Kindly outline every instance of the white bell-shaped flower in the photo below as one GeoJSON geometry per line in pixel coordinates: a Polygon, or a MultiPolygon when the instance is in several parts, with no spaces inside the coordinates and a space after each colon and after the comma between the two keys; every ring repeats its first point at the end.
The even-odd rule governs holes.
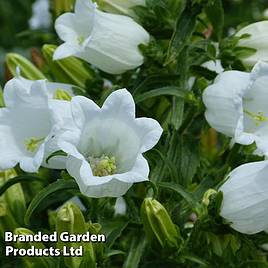
{"type": "Polygon", "coordinates": [[[267,196],[268,188],[268,182],[267,178],[268,172],[268,160],[264,161],[249,163],[238,167],[229,174],[229,179],[223,184],[219,190],[223,192],[223,201],[220,215],[231,222],[231,227],[240,232],[248,234],[253,234],[264,230],[268,230],[268,194],[267,196]]]}
{"type": "Polygon", "coordinates": [[[138,24],[131,18],[126,16],[111,14],[98,10],[95,4],[88,0],[76,0],[75,13],[65,13],[56,20],[55,24],[55,28],[59,36],[65,43],[59,46],[54,53],[54,59],[61,59],[70,56],[76,56],[94,65],[105,72],[113,74],[119,74],[138,67],[143,63],[144,58],[138,47],[141,44],[147,44],[149,41],[149,34],[138,24]]]}
{"type": "Polygon", "coordinates": [[[260,60],[267,62],[268,62],[268,20],[264,20],[266,21],[260,21],[249,25],[243,28],[235,34],[239,37],[245,34],[249,34],[251,36],[247,38],[243,38],[239,41],[238,46],[247,47],[251,48],[256,49],[256,52],[250,56],[241,58],[241,59],[246,66],[253,66],[260,60]]]}
{"type": "Polygon", "coordinates": [[[4,100],[6,107],[0,109],[0,169],[2,170],[11,168],[15,166],[19,163],[22,170],[29,172],[37,172],[39,167],[43,165],[53,168],[65,169],[65,160],[61,157],[54,157],[47,165],[45,159],[53,152],[58,150],[56,134],[67,121],[71,126],[70,101],[58,100],[52,98],[53,94],[56,94],[57,88],[60,90],[65,89],[70,91],[69,85],[48,83],[44,80],[32,81],[18,77],[11,80],[5,85],[4,92],[4,100]]]}
{"type": "Polygon", "coordinates": [[[99,0],[98,3],[101,9],[107,12],[118,14],[121,14],[131,16],[135,16],[135,12],[133,11],[133,7],[138,6],[144,6],[146,5],[145,0],[99,0]]]}
{"type": "Polygon", "coordinates": [[[234,142],[245,145],[248,145],[255,142],[259,150],[263,154],[268,155],[268,73],[268,64],[262,62],[258,62],[253,69],[251,73],[236,71],[227,71],[218,75],[213,84],[206,88],[203,94],[203,98],[206,108],[205,116],[209,124],[218,131],[230,137],[232,137],[234,142]]]}
{"type": "Polygon", "coordinates": [[[130,93],[125,88],[114,92],[108,97],[101,108],[92,101],[82,96],[77,96],[72,99],[71,104],[72,113],[76,128],[65,132],[59,139],[59,147],[68,154],[66,164],[67,170],[71,176],[75,178],[82,193],[91,197],[118,197],[124,195],[133,183],[148,180],[149,168],[147,161],[142,154],[152,148],[158,141],[162,133],[162,129],[158,122],[152,119],[146,118],[135,118],[135,103],[130,93]]]}

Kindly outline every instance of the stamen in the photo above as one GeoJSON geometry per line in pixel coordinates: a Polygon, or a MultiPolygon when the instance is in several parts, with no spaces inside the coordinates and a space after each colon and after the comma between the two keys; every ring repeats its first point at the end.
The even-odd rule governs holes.
{"type": "Polygon", "coordinates": [[[110,157],[103,155],[99,158],[97,158],[89,156],[87,159],[92,169],[93,175],[101,177],[111,175],[115,173],[116,171],[116,164],[115,157],[110,157]]]}
{"type": "Polygon", "coordinates": [[[78,44],[81,45],[82,45],[85,40],[85,37],[84,36],[80,36],[76,39],[78,40],[78,44]]]}
{"type": "Polygon", "coordinates": [[[33,138],[26,139],[24,143],[25,143],[26,147],[26,150],[33,153],[34,152],[36,151],[40,143],[44,141],[45,138],[41,138],[39,139],[32,137],[33,138]]]}
{"type": "Polygon", "coordinates": [[[246,110],[244,110],[244,113],[250,117],[255,121],[257,122],[255,122],[257,127],[258,126],[259,126],[261,122],[265,122],[267,121],[267,117],[265,116],[263,112],[259,112],[256,114],[253,113],[246,110]]]}
{"type": "Polygon", "coordinates": [[[54,94],[54,99],[62,100],[71,101],[72,98],[68,92],[62,89],[57,89],[54,94]]]}

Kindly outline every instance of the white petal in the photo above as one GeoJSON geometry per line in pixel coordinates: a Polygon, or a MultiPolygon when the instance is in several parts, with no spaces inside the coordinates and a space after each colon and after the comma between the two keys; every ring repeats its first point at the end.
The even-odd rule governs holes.
{"type": "Polygon", "coordinates": [[[138,47],[139,44],[147,44],[149,41],[149,35],[142,27],[129,17],[105,13],[97,10],[91,39],[87,47],[83,53],[76,55],[79,57],[84,59],[104,71],[113,74],[119,74],[131,69],[133,69],[139,66],[143,63],[143,56],[138,47]]]}
{"type": "Polygon", "coordinates": [[[77,96],[72,99],[71,104],[72,113],[74,121],[78,128],[82,128],[84,125],[86,121],[89,121],[93,120],[100,110],[99,106],[96,104],[91,100],[85,97],[81,96],[77,96]]]}
{"type": "Polygon", "coordinates": [[[142,153],[147,151],[154,147],[158,142],[162,134],[163,130],[159,123],[155,120],[150,118],[139,118],[134,120],[137,128],[137,133],[138,133],[140,137],[141,147],[140,152],[142,153]]]}
{"type": "Polygon", "coordinates": [[[205,105],[207,109],[205,114],[206,118],[210,125],[218,131],[230,137],[234,137],[237,127],[239,119],[243,116],[243,112],[242,101],[243,92],[249,87],[251,82],[250,78],[250,74],[242,72],[234,71],[227,71],[223,73],[218,75],[213,85],[208,87],[203,94],[203,100],[205,105]]]}
{"type": "Polygon", "coordinates": [[[116,200],[114,208],[115,209],[115,213],[113,214],[118,215],[125,215],[127,210],[127,206],[126,202],[123,197],[118,197],[116,200]]]}
{"type": "Polygon", "coordinates": [[[7,108],[3,108],[1,109],[0,110],[0,152],[1,150],[0,159],[0,169],[3,170],[7,169],[12,168],[18,163],[22,155],[21,151],[19,147],[16,142],[12,129],[9,122],[8,123],[8,119],[10,116],[10,112],[7,108]]]}
{"type": "Polygon", "coordinates": [[[115,119],[120,118],[120,119],[124,118],[129,119],[134,119],[135,117],[135,103],[133,98],[131,94],[125,89],[121,89],[113,92],[108,96],[104,103],[102,107],[102,111],[108,115],[108,114],[115,119]]]}
{"type": "Polygon", "coordinates": [[[254,54],[248,57],[242,58],[243,63],[249,66],[253,66],[255,64],[260,60],[267,61],[268,63],[268,53],[267,49],[268,35],[268,21],[260,21],[255,23],[254,23],[247,26],[241,29],[236,35],[237,36],[241,36],[244,34],[248,34],[252,35],[248,38],[241,39],[238,44],[240,46],[246,47],[253,48],[257,50],[254,54]]]}
{"type": "Polygon", "coordinates": [[[68,57],[72,56],[76,56],[81,50],[81,48],[79,46],[66,43],[65,43],[56,48],[56,49],[53,55],[53,60],[59,60],[68,57]]]}
{"type": "Polygon", "coordinates": [[[230,173],[229,178],[220,189],[224,195],[221,213],[222,216],[232,222],[231,226],[236,230],[243,233],[252,234],[262,231],[268,228],[268,197],[267,193],[268,189],[268,183],[267,179],[268,169],[268,161],[261,161],[243,165],[237,168],[230,173]]]}
{"type": "Polygon", "coordinates": [[[214,60],[216,61],[210,60],[212,61],[208,61],[202,64],[202,66],[212,71],[214,71],[219,74],[223,72],[224,70],[224,68],[223,68],[220,60],[214,60]]]}
{"type": "Polygon", "coordinates": [[[138,155],[135,163],[133,167],[130,171],[124,173],[118,174],[113,175],[114,178],[117,179],[122,182],[130,183],[134,183],[139,182],[146,181],[148,180],[149,172],[149,168],[147,160],[141,155],[138,155]]]}

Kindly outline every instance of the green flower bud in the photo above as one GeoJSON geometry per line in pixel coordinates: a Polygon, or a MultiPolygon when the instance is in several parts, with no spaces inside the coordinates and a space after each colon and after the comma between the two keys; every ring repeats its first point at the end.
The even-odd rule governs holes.
{"type": "Polygon", "coordinates": [[[168,213],[161,203],[154,199],[150,198],[145,198],[141,207],[141,217],[146,235],[153,245],[163,248],[179,248],[181,241],[181,239],[178,227],[173,223],[168,213]]]}
{"type": "Polygon", "coordinates": [[[210,197],[215,194],[217,194],[217,191],[213,189],[209,189],[204,193],[203,197],[202,202],[205,206],[208,206],[210,202],[210,197]]]}
{"type": "Polygon", "coordinates": [[[17,74],[17,67],[19,67],[22,76],[27,79],[34,80],[46,79],[46,78],[40,70],[27,59],[24,57],[18,54],[14,53],[8,53],[6,57],[6,62],[8,69],[13,76],[14,78],[17,74]]]}
{"type": "MultiPolygon", "coordinates": [[[[59,235],[63,232],[67,232],[70,234],[82,234],[86,233],[88,229],[88,225],[85,221],[84,217],[79,207],[71,202],[67,202],[58,212],[57,216],[56,229],[59,235]]],[[[82,261],[90,262],[91,266],[88,267],[95,267],[95,255],[93,247],[91,243],[79,242],[62,242],[59,238],[57,245],[58,248],[62,249],[64,246],[78,248],[83,245],[84,254],[83,252],[83,257],[74,257],[70,258],[66,257],[64,259],[65,265],[69,268],[76,268],[80,267],[82,261]]]]}
{"type": "Polygon", "coordinates": [[[72,84],[85,89],[87,83],[91,83],[95,78],[95,73],[88,64],[77,58],[73,57],[69,57],[64,59],[58,60],[53,61],[53,56],[56,46],[54,45],[43,45],[42,52],[44,57],[49,67],[49,69],[54,77],[56,81],[64,83],[72,84]]]}
{"type": "Polygon", "coordinates": [[[111,13],[126,15],[134,17],[136,16],[134,11],[133,8],[133,7],[138,6],[144,6],[146,5],[145,0],[98,0],[97,2],[100,8],[105,11],[111,13]]]}
{"type": "Polygon", "coordinates": [[[18,227],[18,226],[13,216],[8,207],[7,203],[1,197],[0,202],[0,235],[3,239],[4,235],[4,232],[7,231],[12,231],[16,228],[18,227]]]}
{"type": "MultiPolygon", "coordinates": [[[[35,267],[46,268],[53,267],[55,264],[51,256],[35,256],[35,254],[32,255],[34,256],[25,256],[22,258],[27,267],[35,267]]],[[[37,250],[40,249],[45,249],[44,243],[40,242],[22,242],[18,241],[15,243],[15,247],[19,249],[29,249],[33,248],[37,250]]],[[[31,230],[24,228],[18,228],[14,230],[14,234],[22,236],[23,235],[34,235],[34,234],[31,230]]]]}
{"type": "Polygon", "coordinates": [[[74,7],[75,1],[76,0],[51,0],[51,8],[53,15],[55,18],[64,13],[72,11],[74,7]]]}
{"type": "MultiPolygon", "coordinates": [[[[3,196],[5,201],[6,201],[11,212],[15,219],[19,224],[23,224],[24,223],[23,219],[26,212],[26,203],[24,194],[20,183],[17,183],[7,189],[3,196]]],[[[7,182],[9,180],[17,176],[17,172],[13,169],[9,169],[4,171],[0,171],[0,186],[7,182]]]]}
{"type": "Polygon", "coordinates": [[[4,107],[5,105],[3,97],[3,90],[0,85],[0,108],[4,107]]]}

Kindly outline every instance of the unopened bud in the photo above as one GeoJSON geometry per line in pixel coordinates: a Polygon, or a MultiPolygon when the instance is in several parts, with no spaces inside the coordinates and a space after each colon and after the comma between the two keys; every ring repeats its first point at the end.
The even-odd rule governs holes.
{"type": "Polygon", "coordinates": [[[163,205],[156,200],[151,198],[146,198],[143,202],[141,209],[141,217],[146,235],[153,245],[161,246],[163,248],[180,248],[181,239],[178,227],[171,220],[170,216],[166,210],[163,205]]]}
{"type": "Polygon", "coordinates": [[[217,191],[213,189],[208,189],[204,194],[203,196],[202,203],[207,206],[209,205],[210,201],[210,197],[215,194],[217,194],[217,191]]]}
{"type": "Polygon", "coordinates": [[[20,71],[20,73],[24,78],[31,80],[37,80],[46,79],[46,78],[42,72],[26,58],[18,54],[14,53],[8,53],[6,57],[6,64],[8,69],[14,78],[17,74],[18,67],[20,71]]]}
{"type": "MultiPolygon", "coordinates": [[[[73,203],[67,202],[58,212],[57,216],[56,229],[59,235],[63,232],[67,232],[70,234],[82,234],[86,233],[88,229],[88,225],[85,221],[84,217],[79,207],[73,203]]],[[[57,245],[58,248],[62,250],[63,246],[78,248],[83,245],[83,257],[64,258],[65,265],[70,268],[76,268],[80,267],[82,261],[86,258],[86,262],[95,263],[95,255],[93,247],[91,243],[79,242],[62,242],[59,238],[57,245]]]]}
{"type": "Polygon", "coordinates": [[[88,83],[90,84],[95,78],[95,72],[91,69],[90,65],[77,58],[73,57],[69,57],[64,59],[58,60],[53,61],[53,55],[57,47],[54,45],[43,45],[42,52],[44,57],[49,67],[49,69],[57,82],[67,83],[70,84],[75,85],[81,88],[85,88],[88,83]]]}

